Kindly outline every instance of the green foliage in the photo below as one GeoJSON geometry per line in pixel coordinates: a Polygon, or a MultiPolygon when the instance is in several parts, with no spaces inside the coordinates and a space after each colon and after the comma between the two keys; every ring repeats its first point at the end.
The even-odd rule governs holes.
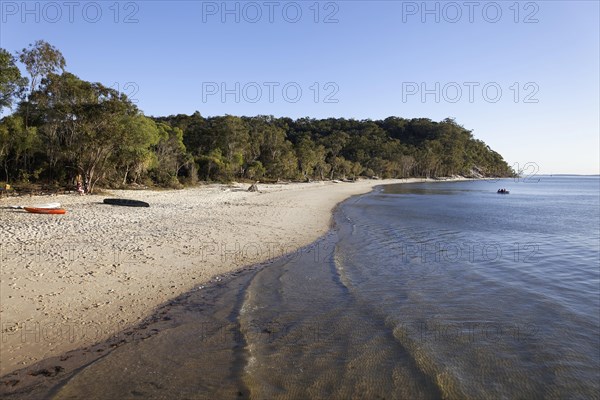
{"type": "Polygon", "coordinates": [[[224,158],[220,149],[212,149],[207,155],[199,155],[196,160],[199,166],[199,172],[200,176],[203,176],[205,181],[210,181],[213,179],[219,179],[226,180],[227,178],[224,158]]]}
{"type": "Polygon", "coordinates": [[[18,54],[20,62],[25,65],[27,71],[30,75],[30,92],[33,92],[42,79],[52,73],[55,74],[65,70],[66,62],[61,52],[53,46],[42,40],[37,40],[34,44],[30,44],[28,48],[23,48],[18,54]]]}
{"type": "MultiPolygon", "coordinates": [[[[474,171],[489,176],[513,176],[514,172],[499,155],[452,119],[436,122],[425,118],[409,119],[390,117],[380,121],[333,118],[319,120],[308,118],[293,119],[269,116],[239,117],[229,115],[205,118],[200,113],[154,118],[145,117],[127,97],[99,83],[88,82],[64,70],[66,63],[58,49],[43,41],[38,41],[18,54],[30,76],[29,96],[19,102],[16,112],[0,121],[0,159],[6,182],[20,179],[71,184],[75,176],[82,175],[91,191],[97,183],[119,186],[139,182],[169,187],[180,187],[182,182],[248,180],[272,180],[353,179],[360,176],[390,178],[472,175],[474,171]]],[[[0,106],[7,108],[26,82],[19,74],[13,56],[0,48],[0,106]]]]}
{"type": "Polygon", "coordinates": [[[120,171],[123,177],[122,184],[124,185],[129,181],[136,183],[147,169],[152,165],[160,164],[161,160],[157,159],[158,154],[152,151],[152,146],[157,145],[162,138],[161,134],[154,121],[140,114],[130,116],[124,116],[121,121],[124,135],[118,144],[112,156],[111,162],[115,167],[115,175],[120,171]]]}
{"type": "Polygon", "coordinates": [[[18,115],[12,115],[4,118],[0,124],[0,162],[2,162],[4,169],[5,180],[9,182],[15,179],[21,179],[27,181],[29,176],[28,170],[33,166],[32,159],[36,151],[40,149],[41,143],[36,127],[26,127],[22,117],[18,115]]]}
{"type": "Polygon", "coordinates": [[[15,65],[16,60],[9,52],[4,49],[0,48],[0,112],[4,108],[12,108],[14,98],[18,96],[23,92],[28,81],[27,78],[21,76],[20,69],[15,65]]]}
{"type": "Polygon", "coordinates": [[[238,118],[233,116],[204,118],[197,112],[190,116],[181,115],[158,118],[158,121],[183,128],[183,140],[195,160],[202,180],[262,179],[335,179],[354,178],[359,176],[388,178],[433,177],[457,175],[472,176],[476,171],[488,176],[513,176],[514,172],[499,155],[481,141],[473,138],[472,133],[451,119],[437,122],[422,118],[412,119],[390,117],[382,121],[335,119],[318,120],[306,118],[296,120],[263,116],[238,118]],[[243,137],[225,145],[222,137],[243,137]],[[244,155],[237,159],[234,154],[244,155]]]}
{"type": "Polygon", "coordinates": [[[266,172],[266,170],[260,161],[253,161],[248,167],[246,173],[247,177],[252,180],[257,180],[261,179],[265,176],[266,172]]]}
{"type": "Polygon", "coordinates": [[[185,166],[192,162],[191,157],[187,154],[185,145],[183,142],[183,132],[180,128],[172,127],[167,124],[159,122],[157,125],[158,129],[159,139],[154,147],[147,149],[155,154],[156,158],[156,162],[150,169],[150,173],[156,183],[163,186],[176,187],[180,185],[178,177],[179,171],[185,166]]]}
{"type": "Polygon", "coordinates": [[[109,178],[109,170],[119,165],[127,171],[145,160],[148,146],[157,142],[158,138],[154,122],[142,116],[133,104],[124,96],[115,91],[100,84],[84,81],[72,74],[66,72],[60,75],[51,73],[43,79],[39,89],[32,94],[27,109],[31,113],[30,124],[39,124],[52,162],[60,162],[83,176],[88,185],[87,189],[91,191],[99,180],[109,178]]]}

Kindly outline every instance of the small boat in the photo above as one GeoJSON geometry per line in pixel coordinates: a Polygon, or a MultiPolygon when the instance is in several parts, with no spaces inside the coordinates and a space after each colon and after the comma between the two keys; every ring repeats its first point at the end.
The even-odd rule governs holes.
{"type": "Polygon", "coordinates": [[[107,198],[109,199],[105,199],[102,201],[106,204],[122,206],[137,207],[149,207],[151,206],[147,203],[142,201],[136,200],[127,199],[107,198]]]}
{"type": "Polygon", "coordinates": [[[25,210],[30,213],[43,214],[65,214],[66,210],[65,209],[57,208],[48,208],[28,207],[24,207],[25,210]]]}
{"type": "Polygon", "coordinates": [[[500,189],[496,192],[499,194],[510,194],[510,191],[505,189],[500,189]]]}
{"type": "Polygon", "coordinates": [[[15,209],[23,209],[26,207],[37,208],[52,209],[56,208],[60,208],[61,203],[46,203],[48,204],[43,204],[30,206],[26,206],[18,205],[10,206],[10,208],[15,209]]]}

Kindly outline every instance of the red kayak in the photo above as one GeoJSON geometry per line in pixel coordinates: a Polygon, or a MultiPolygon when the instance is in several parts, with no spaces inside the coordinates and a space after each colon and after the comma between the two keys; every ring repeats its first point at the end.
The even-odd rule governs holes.
{"type": "Polygon", "coordinates": [[[65,209],[57,208],[44,208],[28,207],[24,207],[24,209],[28,212],[32,213],[45,214],[65,214],[66,210],[65,209]]]}

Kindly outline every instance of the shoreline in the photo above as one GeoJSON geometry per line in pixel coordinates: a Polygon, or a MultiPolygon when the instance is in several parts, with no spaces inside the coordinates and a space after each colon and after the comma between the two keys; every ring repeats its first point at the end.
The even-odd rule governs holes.
{"type": "Polygon", "coordinates": [[[130,326],[136,325],[161,304],[226,273],[285,254],[309,243],[328,230],[331,210],[340,201],[354,194],[366,192],[383,181],[365,181],[354,183],[324,183],[277,185],[259,185],[260,193],[246,192],[247,185],[228,186],[214,185],[177,191],[122,191],[88,196],[66,195],[0,199],[0,208],[22,203],[60,202],[68,210],[65,216],[34,215],[20,210],[2,209],[2,244],[0,300],[1,307],[0,376],[50,357],[102,341],[130,326]],[[101,203],[104,197],[138,198],[153,205],[146,209],[108,206],[101,203]],[[60,337],[56,330],[66,331],[67,341],[60,337]]]}
{"type": "MultiPolygon", "coordinates": [[[[110,308],[114,309],[118,307],[120,320],[91,320],[90,308],[72,310],[71,318],[66,320],[60,312],[52,312],[52,308],[44,308],[46,325],[31,319],[20,325],[10,322],[10,315],[11,305],[20,301],[11,301],[16,298],[6,292],[14,293],[16,289],[7,282],[6,275],[15,275],[15,265],[8,264],[5,256],[2,266],[3,289],[8,285],[9,291],[2,290],[2,360],[3,369],[0,374],[5,380],[15,372],[24,371],[44,360],[52,361],[58,357],[64,355],[79,352],[91,354],[107,344],[123,343],[123,336],[144,330],[157,314],[161,310],[196,290],[214,288],[242,274],[257,270],[282,256],[298,251],[316,240],[329,230],[333,211],[338,204],[350,197],[372,191],[377,186],[399,183],[426,182],[423,178],[409,180],[390,180],[362,181],[354,183],[327,183],[276,185],[260,185],[261,193],[249,193],[240,185],[234,188],[217,185],[180,191],[143,192],[137,191],[114,191],[120,195],[156,202],[165,197],[172,202],[176,196],[181,201],[177,206],[182,207],[185,215],[185,206],[195,197],[200,196],[213,207],[204,211],[208,214],[213,214],[224,209],[230,218],[220,218],[219,222],[231,228],[220,238],[231,240],[215,248],[215,242],[208,246],[193,249],[190,241],[184,241],[179,237],[177,252],[170,251],[164,254],[165,236],[162,242],[148,246],[141,255],[156,256],[156,245],[162,250],[163,260],[167,255],[171,266],[177,265],[178,261],[202,258],[203,264],[194,268],[179,268],[176,275],[167,276],[172,280],[167,282],[164,276],[155,277],[138,268],[128,275],[116,275],[126,281],[111,279],[110,273],[108,278],[95,278],[94,267],[98,268],[103,261],[98,251],[88,253],[95,253],[96,257],[76,259],[77,263],[68,265],[73,268],[81,262],[85,266],[90,267],[87,261],[93,261],[91,268],[83,268],[83,284],[87,286],[87,291],[74,292],[74,288],[65,287],[60,295],[71,303],[79,301],[90,303],[105,294],[102,290],[111,284],[119,284],[122,289],[130,289],[130,295],[121,298],[117,304],[110,307],[111,301],[105,306],[99,305],[93,309],[106,310],[102,313],[92,311],[92,315],[110,314],[110,308]],[[160,296],[155,296],[153,302],[137,301],[132,308],[138,313],[125,314],[123,305],[128,299],[143,294],[143,288],[158,287],[160,296]],[[240,242],[241,238],[234,233],[235,228],[239,230],[245,226],[263,242],[255,240],[240,242]],[[262,215],[252,215],[248,218],[248,208],[269,208],[271,215],[263,211],[262,215]],[[295,241],[282,242],[279,230],[294,237],[295,241]],[[268,241],[275,236],[281,242],[272,242],[266,247],[265,232],[268,241]],[[169,286],[171,290],[168,294],[165,287],[177,280],[180,287],[169,286]],[[313,218],[308,220],[302,211],[311,213],[313,218]],[[256,250],[263,243],[263,249],[255,253],[249,253],[256,250]],[[185,284],[186,277],[192,281],[185,284]],[[239,257],[250,254],[254,257],[239,257]],[[95,335],[85,335],[91,331],[95,335]],[[13,331],[5,328],[15,327],[13,331]],[[91,272],[91,278],[85,277],[91,272]],[[13,357],[7,360],[7,354],[13,357]],[[26,354],[29,358],[23,361],[26,354]],[[282,209],[288,213],[281,213],[282,209]]],[[[67,208],[71,207],[74,213],[85,205],[105,210],[116,210],[111,207],[107,208],[98,206],[100,196],[52,196],[53,201],[61,200],[67,208]]],[[[18,259],[25,262],[25,269],[45,270],[51,277],[56,264],[48,265],[56,262],[57,255],[38,251],[37,260],[18,259]]],[[[44,281],[38,278],[37,285],[29,284],[30,292],[44,300],[44,281]]],[[[188,217],[187,224],[173,226],[179,231],[183,228],[186,234],[190,226],[202,222],[188,217]]],[[[130,223],[132,211],[125,207],[114,211],[120,214],[125,213],[125,222],[130,223]]],[[[13,229],[22,233],[36,231],[25,219],[24,227],[13,229]]],[[[42,368],[40,374],[46,376],[63,375],[63,371],[53,371],[42,368]]],[[[20,213],[15,213],[13,221],[22,222],[24,218],[31,219],[32,215],[20,213]]],[[[133,267],[141,265],[147,267],[157,258],[133,263],[133,267]]],[[[161,213],[167,212],[172,219],[178,216],[167,208],[159,207],[161,213]]],[[[15,202],[15,198],[0,200],[0,207],[15,202]]],[[[113,230],[113,240],[121,240],[123,232],[113,230]]],[[[152,218],[153,209],[163,204],[159,201],[156,205],[146,210],[152,218]]],[[[60,220],[44,218],[46,224],[57,224],[60,220]]],[[[136,237],[138,246],[144,239],[141,235],[136,237]]],[[[131,259],[138,259],[140,255],[133,251],[131,259]]],[[[86,356],[93,361],[102,356],[96,354],[96,357],[86,356]]],[[[43,272],[38,272],[39,277],[44,276],[43,272]]],[[[203,214],[199,219],[204,219],[207,215],[203,214]]],[[[35,296],[29,296],[27,300],[32,300],[35,296]]],[[[78,286],[75,282],[71,281],[72,286],[78,286]]],[[[101,212],[100,217],[107,215],[101,212]]],[[[116,253],[112,253],[113,261],[116,253]]],[[[436,180],[430,182],[445,182],[436,180]]],[[[141,339],[146,334],[142,332],[141,339]]],[[[198,234],[196,228],[193,233],[198,234]]]]}

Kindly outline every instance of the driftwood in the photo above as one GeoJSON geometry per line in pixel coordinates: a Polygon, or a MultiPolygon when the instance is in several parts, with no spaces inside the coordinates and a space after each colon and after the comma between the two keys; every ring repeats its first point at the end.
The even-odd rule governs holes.
{"type": "Polygon", "coordinates": [[[249,193],[250,192],[256,192],[260,191],[258,189],[257,183],[259,182],[257,182],[253,184],[248,188],[249,193]]]}

